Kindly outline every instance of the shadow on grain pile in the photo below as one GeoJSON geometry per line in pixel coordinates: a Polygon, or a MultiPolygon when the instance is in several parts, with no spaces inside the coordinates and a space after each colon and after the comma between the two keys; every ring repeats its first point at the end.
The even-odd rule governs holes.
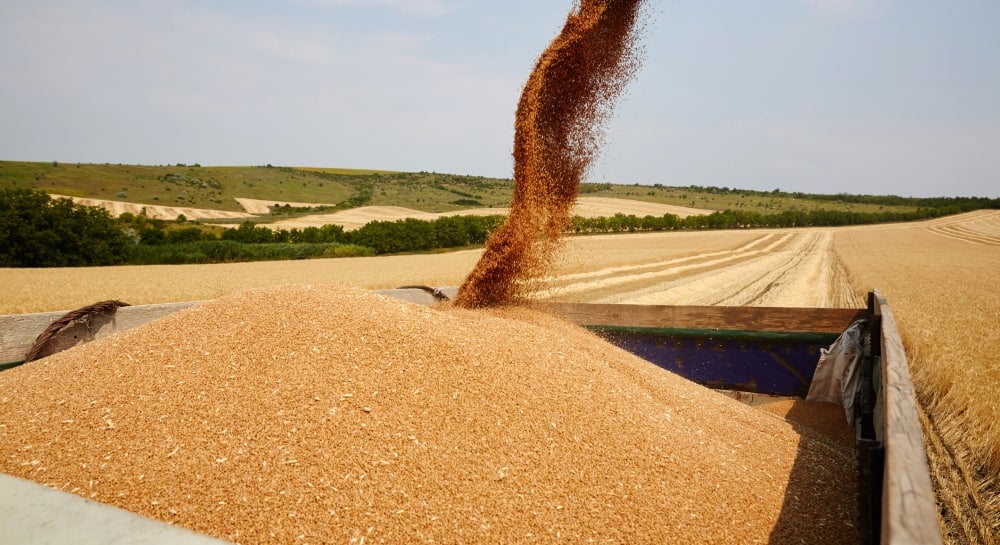
{"type": "Polygon", "coordinates": [[[657,368],[560,319],[529,309],[474,310],[426,308],[343,285],[277,287],[226,297],[0,374],[0,470],[224,539],[246,543],[287,543],[365,541],[532,542],[573,541],[728,543],[778,542],[847,543],[854,541],[853,463],[850,453],[796,432],[790,424],[657,368]]]}

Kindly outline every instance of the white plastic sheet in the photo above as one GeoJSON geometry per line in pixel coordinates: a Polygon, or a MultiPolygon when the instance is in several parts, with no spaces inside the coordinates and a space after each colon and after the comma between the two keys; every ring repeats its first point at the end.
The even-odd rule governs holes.
{"type": "Polygon", "coordinates": [[[860,383],[861,371],[860,367],[863,354],[863,340],[865,320],[857,320],[848,327],[834,342],[828,349],[822,349],[819,361],[807,395],[806,400],[836,403],[844,407],[846,417],[849,424],[853,425],[854,415],[854,403],[860,383]]]}

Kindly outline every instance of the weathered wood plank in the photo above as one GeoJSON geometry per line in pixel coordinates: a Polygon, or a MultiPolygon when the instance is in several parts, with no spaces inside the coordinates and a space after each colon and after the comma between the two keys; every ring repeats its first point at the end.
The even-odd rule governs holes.
{"type": "MultiPolygon", "coordinates": [[[[0,364],[22,360],[34,342],[37,336],[44,331],[46,327],[69,311],[8,315],[0,315],[0,364]]],[[[118,308],[114,322],[96,332],[95,338],[101,338],[126,330],[186,308],[196,305],[199,301],[133,306],[118,308]]]]}
{"type": "Polygon", "coordinates": [[[551,311],[581,325],[596,325],[669,328],[796,332],[841,333],[856,319],[865,317],[867,310],[861,309],[770,307],[675,306],[652,305],[561,303],[546,303],[545,307],[551,311]]]}
{"type": "MultiPolygon", "coordinates": [[[[550,310],[578,323],[590,325],[616,325],[642,327],[670,327],[700,329],[721,329],[841,333],[854,319],[863,315],[863,310],[849,309],[688,306],[662,306],[570,303],[550,303],[545,305],[550,310]]],[[[68,311],[0,316],[0,364],[22,359],[38,335],[50,324],[68,311]]],[[[195,304],[195,301],[125,307],[118,310],[115,326],[99,332],[99,338],[117,331],[122,331],[195,304]]],[[[436,301],[431,294],[418,289],[379,290],[382,294],[422,304],[432,304],[436,301]]],[[[440,289],[447,296],[453,299],[456,290],[453,286],[440,289]]]]}
{"type": "MultiPolygon", "coordinates": [[[[29,350],[38,335],[44,331],[47,326],[70,311],[58,311],[41,313],[6,315],[0,315],[0,364],[21,361],[29,350]]],[[[130,306],[118,308],[114,323],[101,329],[95,333],[95,339],[105,337],[137,326],[200,303],[200,301],[130,306]]],[[[381,294],[419,304],[431,305],[438,301],[432,293],[423,289],[392,289],[377,291],[381,294]]],[[[438,290],[445,297],[454,298],[457,288],[445,287],[438,290]]]]}
{"type": "Polygon", "coordinates": [[[884,397],[884,438],[885,460],[882,501],[881,544],[886,545],[922,544],[935,545],[943,543],[937,520],[937,511],[918,413],[915,392],[910,376],[904,348],[892,313],[883,295],[877,289],[874,294],[874,312],[881,317],[882,389],[884,397]]]}

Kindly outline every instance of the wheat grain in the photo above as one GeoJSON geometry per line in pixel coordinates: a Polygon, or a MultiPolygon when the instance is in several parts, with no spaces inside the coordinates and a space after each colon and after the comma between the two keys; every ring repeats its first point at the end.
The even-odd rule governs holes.
{"type": "Polygon", "coordinates": [[[853,460],[849,453],[797,433],[789,424],[656,368],[557,318],[521,308],[498,311],[436,310],[389,299],[356,288],[328,285],[259,290],[215,300],[142,326],[0,374],[0,470],[225,539],[246,543],[342,542],[363,537],[370,542],[682,542],[693,543],[772,542],[849,543],[854,541],[853,460]]]}

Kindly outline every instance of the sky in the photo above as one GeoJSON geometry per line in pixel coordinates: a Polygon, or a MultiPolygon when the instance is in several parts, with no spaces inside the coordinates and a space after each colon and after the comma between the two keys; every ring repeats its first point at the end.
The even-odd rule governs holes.
{"type": "MultiPolygon", "coordinates": [[[[537,58],[562,26],[573,0],[0,0],[0,160],[143,164],[264,165],[364,168],[511,177],[514,112],[523,86],[537,58]]],[[[915,196],[1000,196],[1000,0],[649,0],[643,18],[643,64],[605,126],[605,143],[586,179],[627,184],[699,185],[747,189],[915,196]]]]}

